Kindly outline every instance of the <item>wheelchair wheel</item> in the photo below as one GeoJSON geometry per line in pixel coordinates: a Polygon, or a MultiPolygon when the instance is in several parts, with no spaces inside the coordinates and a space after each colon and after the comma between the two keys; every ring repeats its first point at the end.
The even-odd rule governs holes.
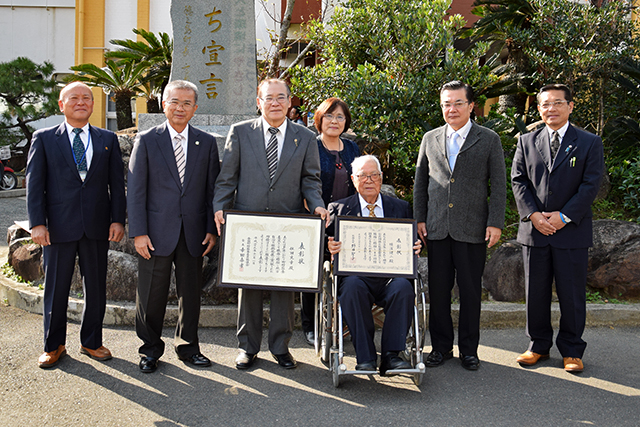
{"type": "Polygon", "coordinates": [[[332,362],[332,370],[333,384],[335,388],[339,387],[340,383],[339,372],[340,362],[338,353],[334,353],[333,355],[332,362]]]}

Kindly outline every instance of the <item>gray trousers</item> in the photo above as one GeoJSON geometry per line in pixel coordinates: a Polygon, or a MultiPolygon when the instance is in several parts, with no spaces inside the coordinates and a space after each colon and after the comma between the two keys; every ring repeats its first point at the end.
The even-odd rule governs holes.
{"type": "MultiPolygon", "coordinates": [[[[238,306],[237,336],[240,349],[250,354],[257,354],[260,350],[262,338],[263,308],[262,291],[253,289],[239,289],[238,306]]],[[[294,292],[288,291],[271,291],[270,317],[268,343],[271,353],[277,355],[285,354],[289,351],[288,346],[291,337],[294,324],[294,292]]]]}

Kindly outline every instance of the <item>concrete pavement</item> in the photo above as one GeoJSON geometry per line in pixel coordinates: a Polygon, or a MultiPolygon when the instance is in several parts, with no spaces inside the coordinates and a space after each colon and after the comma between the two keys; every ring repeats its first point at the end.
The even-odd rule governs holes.
{"type": "MultiPolygon", "coordinates": [[[[437,368],[428,368],[422,385],[418,387],[407,377],[351,376],[342,378],[340,389],[333,388],[330,373],[304,341],[299,330],[294,333],[290,348],[300,364],[298,369],[288,371],[277,366],[264,346],[255,367],[246,372],[234,369],[236,350],[235,330],[227,328],[204,328],[200,330],[201,350],[215,363],[211,368],[195,369],[179,361],[172,350],[172,329],[165,329],[166,352],[156,374],[141,374],[137,367],[139,342],[132,327],[105,327],[104,342],[113,352],[114,360],[98,362],[79,354],[79,324],[69,323],[67,343],[68,354],[55,369],[38,369],[35,362],[42,351],[42,317],[0,303],[0,425],[5,426],[231,426],[249,425],[264,426],[331,425],[356,426],[402,425],[413,426],[498,426],[531,425],[574,426],[637,426],[640,397],[640,368],[636,360],[640,351],[640,331],[636,328],[588,328],[584,336],[589,345],[585,357],[585,372],[576,375],[564,372],[560,356],[554,347],[550,359],[533,368],[522,368],[515,363],[516,356],[526,348],[527,340],[522,329],[483,329],[479,354],[482,364],[478,372],[465,371],[456,358],[437,368]]],[[[347,365],[355,364],[352,347],[347,343],[347,365]]]]}

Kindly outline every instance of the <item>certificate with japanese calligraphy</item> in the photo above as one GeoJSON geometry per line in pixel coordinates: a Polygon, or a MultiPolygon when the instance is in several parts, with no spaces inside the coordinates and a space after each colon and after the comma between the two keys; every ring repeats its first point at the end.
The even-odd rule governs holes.
{"type": "Polygon", "coordinates": [[[343,243],[338,256],[334,258],[334,270],[337,275],[355,275],[381,277],[396,277],[415,278],[417,274],[417,256],[414,252],[413,245],[416,239],[417,232],[415,220],[403,219],[374,218],[345,216],[336,218],[336,239],[343,243]]]}
{"type": "Polygon", "coordinates": [[[221,246],[218,270],[218,286],[275,290],[318,291],[321,286],[324,237],[324,222],[318,215],[268,214],[234,211],[225,211],[225,222],[221,239],[221,246]]]}

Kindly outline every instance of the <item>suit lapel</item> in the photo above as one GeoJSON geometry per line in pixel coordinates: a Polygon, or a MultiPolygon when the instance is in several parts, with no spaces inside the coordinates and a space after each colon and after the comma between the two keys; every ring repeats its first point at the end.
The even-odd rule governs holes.
{"type": "Polygon", "coordinates": [[[544,126],[538,133],[535,137],[535,141],[534,143],[540,155],[547,167],[549,171],[551,170],[552,162],[550,150],[550,144],[548,132],[544,126]]]}
{"type": "Polygon", "coordinates": [[[262,127],[262,119],[258,117],[251,125],[251,129],[248,136],[249,145],[253,151],[258,167],[263,174],[267,182],[270,182],[270,177],[266,155],[266,148],[264,139],[264,135],[262,127]]]}
{"type": "Polygon", "coordinates": [[[155,140],[158,150],[163,157],[167,165],[167,167],[171,175],[178,186],[181,187],[180,179],[179,178],[175,156],[173,149],[173,146],[167,126],[167,122],[157,127],[155,140]]]}
{"type": "Polygon", "coordinates": [[[569,125],[569,126],[564,136],[560,147],[552,166],[552,171],[556,169],[561,163],[567,159],[570,155],[577,147],[577,134],[573,126],[569,125]]]}
{"type": "MultiPolygon", "coordinates": [[[[187,188],[189,182],[195,171],[200,160],[201,147],[201,143],[198,139],[201,133],[192,126],[189,126],[188,147],[184,181],[183,188],[187,188]]],[[[177,171],[177,164],[176,169],[177,171]]]]}
{"type": "Polygon", "coordinates": [[[55,133],[56,137],[55,143],[60,151],[62,157],[74,175],[80,180],[80,177],[74,160],[74,156],[72,151],[70,142],[69,137],[66,131],[66,127],[64,121],[57,129],[55,133]]]}
{"type": "Polygon", "coordinates": [[[89,130],[91,138],[91,142],[93,151],[91,163],[89,166],[87,173],[86,180],[88,180],[94,175],[101,158],[106,148],[103,144],[102,137],[101,133],[96,129],[89,125],[89,130]]]}
{"type": "Polygon", "coordinates": [[[471,128],[466,139],[460,149],[459,154],[469,149],[479,141],[480,137],[479,135],[480,131],[478,127],[472,121],[471,128]]]}
{"type": "Polygon", "coordinates": [[[358,194],[356,193],[348,198],[345,207],[343,215],[348,216],[362,216],[362,211],[359,200],[358,194]]]}

